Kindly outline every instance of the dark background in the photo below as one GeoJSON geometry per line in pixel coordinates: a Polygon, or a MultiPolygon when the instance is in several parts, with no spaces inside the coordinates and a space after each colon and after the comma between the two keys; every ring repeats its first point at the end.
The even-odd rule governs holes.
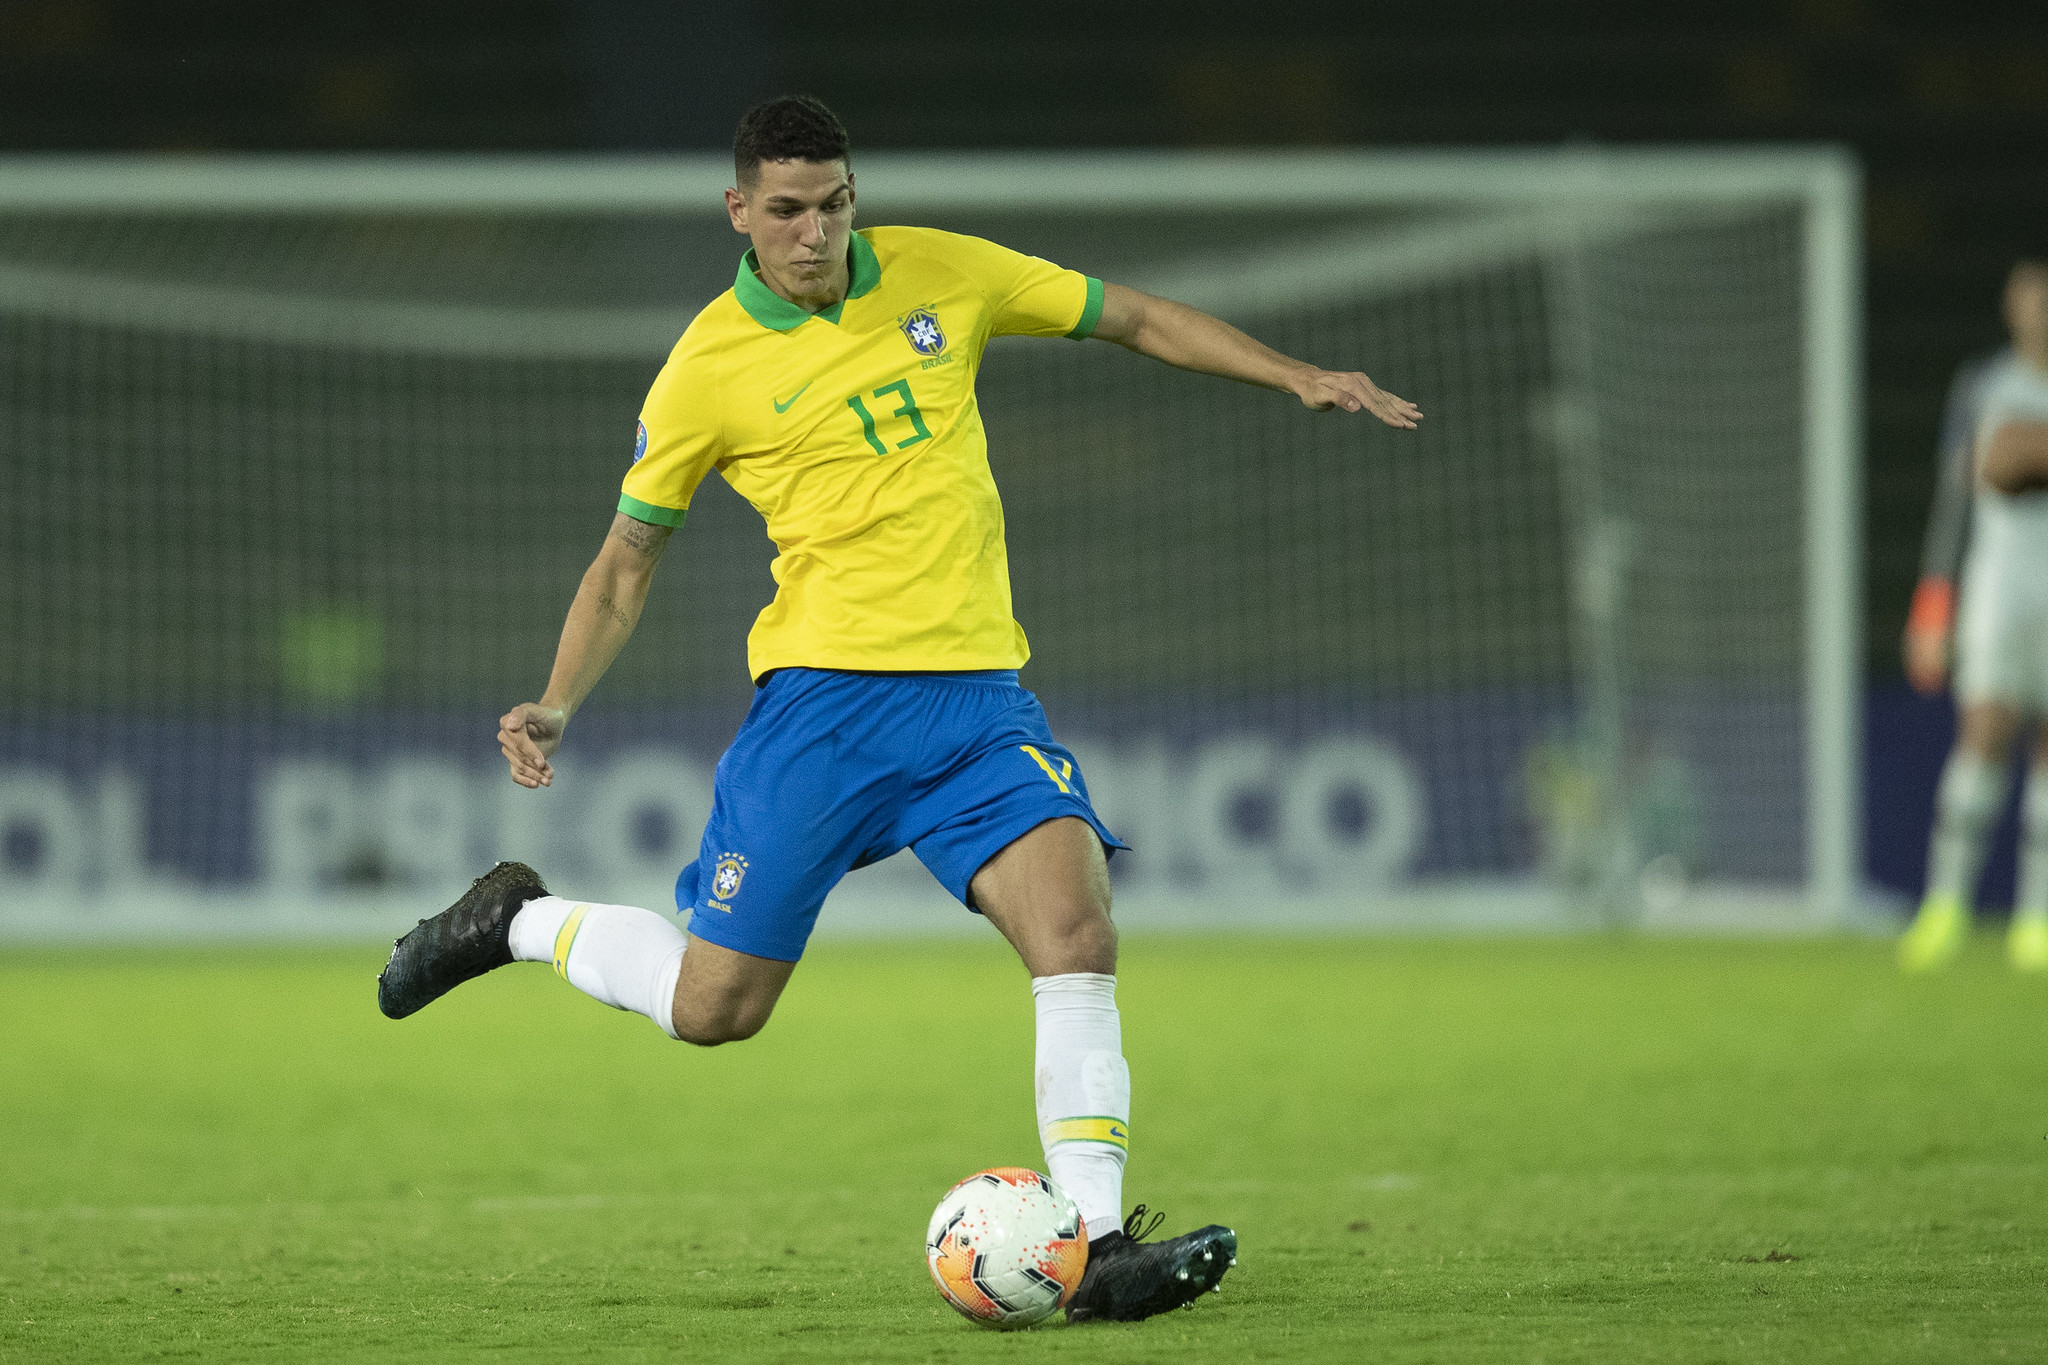
{"type": "MultiPolygon", "coordinates": [[[[835,106],[862,147],[1402,146],[1834,141],[1856,149],[1868,177],[1868,380],[1866,797],[1871,874],[1906,895],[1918,888],[1931,789],[1951,732],[1947,700],[1914,698],[1900,681],[1896,644],[1917,567],[1942,393],[1957,362],[2000,342],[1996,292],[2015,256],[2048,253],[2048,4],[2040,0],[1745,0],[1698,7],[1600,0],[1440,0],[1432,4],[940,4],[917,0],[868,7],[803,0],[708,5],[658,0],[389,0],[283,5],[245,0],[0,0],[0,151],[572,151],[724,148],[738,111],[764,95],[809,90],[835,106]]],[[[2009,830],[1991,873],[1993,901],[2010,881],[2009,830]]]]}
{"type": "Polygon", "coordinates": [[[1826,140],[1854,146],[1869,175],[1868,651],[1874,681],[1897,679],[1896,642],[1916,569],[1941,394],[1957,361],[1997,342],[1996,289],[2015,255],[2048,251],[2048,9],[2040,0],[1742,0],[1710,6],[1450,0],[1432,4],[1092,5],[831,4],[802,0],[701,5],[643,0],[531,0],[283,5],[245,0],[34,0],[0,4],[0,148],[16,150],[571,150],[723,147],[738,109],[761,95],[804,89],[832,103],[862,146],[1348,146],[1826,140]]]}

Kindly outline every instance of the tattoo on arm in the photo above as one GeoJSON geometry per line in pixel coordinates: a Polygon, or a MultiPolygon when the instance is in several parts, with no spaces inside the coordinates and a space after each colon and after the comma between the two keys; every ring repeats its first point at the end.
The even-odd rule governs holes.
{"type": "Polygon", "coordinates": [[[671,528],[645,523],[621,513],[616,515],[610,534],[644,557],[653,558],[661,553],[671,533],[671,528]]]}
{"type": "Polygon", "coordinates": [[[627,612],[620,607],[612,596],[608,594],[601,594],[597,600],[598,607],[621,626],[631,628],[632,622],[627,612]]]}

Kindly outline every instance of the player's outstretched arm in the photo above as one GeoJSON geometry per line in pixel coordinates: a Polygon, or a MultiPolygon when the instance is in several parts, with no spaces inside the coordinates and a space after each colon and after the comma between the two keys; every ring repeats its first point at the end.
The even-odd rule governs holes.
{"type": "Polygon", "coordinates": [[[652,525],[618,513],[595,560],[585,574],[564,625],[548,686],[540,702],[521,703],[501,718],[499,740],[515,781],[531,789],[551,785],[553,772],[549,759],[559,746],[568,721],[616,657],[636,625],[671,528],[652,525]]]}
{"type": "Polygon", "coordinates": [[[1294,394],[1312,410],[1368,411],[1390,426],[1412,429],[1423,416],[1414,404],[1381,390],[1364,373],[1328,371],[1281,354],[1219,319],[1188,306],[1116,284],[1105,284],[1102,310],[1092,335],[1174,366],[1294,394]]]}
{"type": "Polygon", "coordinates": [[[1947,686],[1956,602],[1955,589],[1967,548],[1976,481],[1975,400],[1979,370],[1974,365],[1964,367],[1952,389],[1939,458],[1938,476],[1924,542],[1921,576],[1914,593],[1903,640],[1903,661],[1907,678],[1922,694],[1935,695],[1947,686]]]}
{"type": "Polygon", "coordinates": [[[1986,484],[2002,493],[2016,495],[2048,489],[2048,421],[2007,421],[1994,430],[1983,457],[1983,474],[1986,484]]]}

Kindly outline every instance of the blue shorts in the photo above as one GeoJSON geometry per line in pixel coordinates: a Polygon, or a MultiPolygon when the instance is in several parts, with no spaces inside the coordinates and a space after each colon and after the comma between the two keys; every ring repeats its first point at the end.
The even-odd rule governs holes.
{"type": "Polygon", "coordinates": [[[749,955],[798,961],[828,892],[847,873],[910,847],[941,884],[965,904],[970,880],[995,853],[1042,822],[1069,815],[1087,820],[1109,851],[1125,847],[1097,819],[1073,755],[1053,740],[1042,708],[1013,672],[879,674],[794,668],[777,670],[758,688],[745,721],[717,767],[713,808],[697,861],[684,869],[677,883],[677,902],[694,936],[749,955]]]}

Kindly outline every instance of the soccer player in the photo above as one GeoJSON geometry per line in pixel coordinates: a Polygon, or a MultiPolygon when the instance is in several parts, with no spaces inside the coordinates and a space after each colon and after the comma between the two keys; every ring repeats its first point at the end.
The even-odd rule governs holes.
{"type": "MultiPolygon", "coordinates": [[[[1925,900],[1898,946],[1900,965],[1911,972],[1939,968],[1955,958],[1968,933],[1973,895],[1991,828],[2009,794],[2012,749],[2024,726],[2048,713],[2048,263],[2024,260],[2011,271],[2002,300],[2013,347],[1959,371],[1944,419],[1940,482],[1905,642],[1906,670],[1915,687],[1931,694],[1946,683],[1952,634],[1961,725],[1938,791],[1925,900]],[[1960,611],[1954,584],[1962,568],[1960,611]]],[[[2048,727],[2037,726],[2023,807],[2019,893],[2007,937],[2008,960],[2021,971],[2048,971],[2048,727]]]]}
{"type": "Polygon", "coordinates": [[[1148,1244],[1139,1209],[1121,1218],[1131,1087],[1121,1044],[1106,856],[1121,845],[1092,810],[1084,775],[1016,674],[1029,652],[1011,609],[1002,514],[975,399],[975,375],[990,336],[1095,337],[1185,368],[1293,394],[1310,409],[1370,413],[1392,427],[1413,428],[1420,412],[1359,373],[1327,371],[1276,353],[1213,317],[969,237],[905,226],[854,231],[855,186],[844,128],[820,102],[788,97],[753,108],[739,124],[727,208],[735,231],[751,239],[734,284],[691,322],[647,396],[616,518],[569,611],[545,694],[503,716],[498,739],[518,784],[546,787],[566,725],[634,630],[658,560],[700,481],[714,468],[763,515],[776,548],[776,595],[749,635],[753,705],[717,769],[713,808],[697,859],[677,881],[688,933],[658,912],[551,895],[526,865],[501,862],[455,904],[399,941],[379,982],[379,1007],[400,1019],[464,981],[513,961],[550,961],[570,984],[608,1004],[647,1015],[673,1038],[709,1046],[750,1037],[764,1026],[802,953],[825,895],[845,873],[910,847],[952,894],[999,929],[1029,969],[1036,1013],[1035,1101],[1050,1175],[1079,1203],[1091,1244],[1086,1272],[1068,1308],[1070,1319],[1134,1320],[1193,1301],[1234,1263],[1236,1234],[1221,1225],[1148,1244]]]}

